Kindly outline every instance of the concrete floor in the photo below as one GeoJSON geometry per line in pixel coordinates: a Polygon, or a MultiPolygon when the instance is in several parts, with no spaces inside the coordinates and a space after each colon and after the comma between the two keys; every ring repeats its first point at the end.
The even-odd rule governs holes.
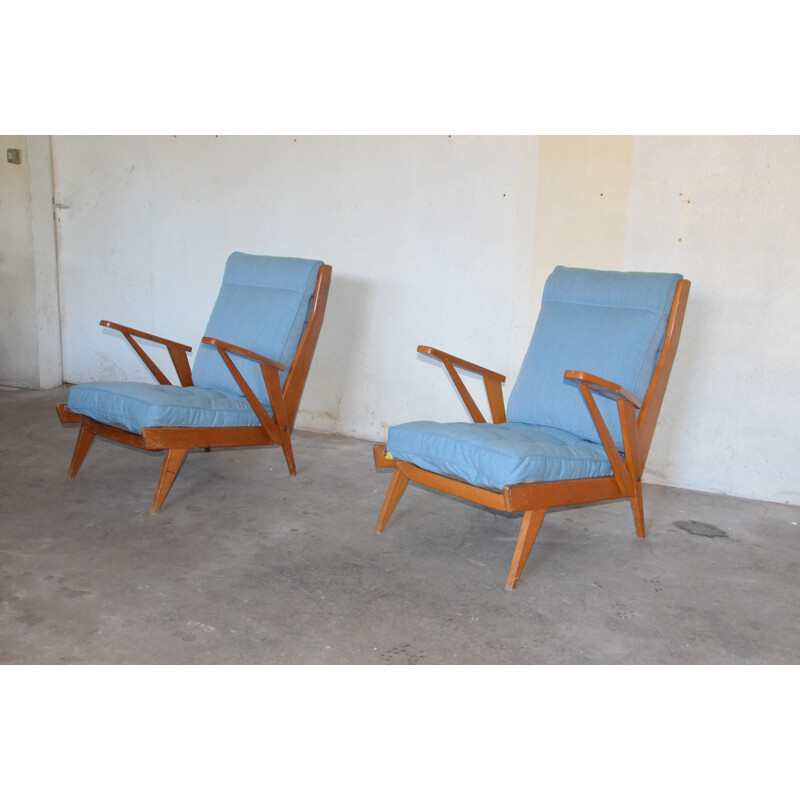
{"type": "Polygon", "coordinates": [[[390,475],[373,467],[370,442],[298,431],[293,436],[298,473],[291,479],[279,448],[190,452],[159,516],[148,511],[162,458],[97,439],[75,481],[65,480],[77,428],[60,424],[53,406],[67,396],[64,388],[50,391],[0,391],[0,527],[0,664],[794,664],[800,661],[799,508],[654,486],[644,487],[648,538],[637,540],[629,505],[625,501],[549,512],[515,593],[503,590],[521,516],[493,512],[410,485],[383,534],[372,532],[390,475]]]}

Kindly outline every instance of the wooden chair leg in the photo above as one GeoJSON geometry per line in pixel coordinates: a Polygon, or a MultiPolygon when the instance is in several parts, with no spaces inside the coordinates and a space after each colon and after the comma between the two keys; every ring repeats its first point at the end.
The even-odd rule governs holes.
{"type": "Polygon", "coordinates": [[[525,512],[505,589],[510,591],[515,589],[519,580],[534,541],[537,535],[546,512],[545,510],[530,510],[525,512]]]}
{"type": "Polygon", "coordinates": [[[154,514],[158,513],[174,481],[178,471],[187,452],[185,449],[175,449],[167,451],[162,466],[153,501],[151,506],[150,513],[154,514]]]}
{"type": "Polygon", "coordinates": [[[642,482],[637,480],[634,483],[634,495],[630,498],[636,529],[636,533],[639,538],[645,538],[645,524],[643,506],[642,482]]]}
{"type": "Polygon", "coordinates": [[[375,529],[378,533],[382,532],[405,489],[408,483],[409,479],[395,467],[375,529]]]}
{"type": "Polygon", "coordinates": [[[283,432],[283,440],[281,444],[289,471],[291,476],[296,476],[296,469],[289,432],[283,432]]]}
{"type": "Polygon", "coordinates": [[[81,425],[73,453],[67,476],[71,481],[77,474],[96,435],[88,431],[83,424],[81,425]]]}

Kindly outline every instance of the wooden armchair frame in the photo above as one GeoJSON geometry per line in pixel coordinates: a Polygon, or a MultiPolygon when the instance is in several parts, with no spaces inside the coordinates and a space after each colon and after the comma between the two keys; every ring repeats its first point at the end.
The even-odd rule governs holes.
{"type": "MultiPolygon", "coordinates": [[[[628,498],[631,503],[637,536],[644,539],[645,533],[641,479],[679,341],[691,282],[683,279],[678,282],[672,304],[663,346],[645,396],[642,402],[622,387],[601,378],[581,371],[567,370],[564,377],[575,384],[583,396],[611,465],[612,476],[547,482],[531,482],[505,486],[502,492],[481,488],[460,480],[422,469],[408,462],[391,458],[383,444],[374,444],[375,466],[394,469],[376,527],[376,532],[383,531],[409,480],[496,510],[524,513],[521,527],[506,584],[508,591],[516,588],[547,509],[612,499],[628,498]],[[624,458],[617,449],[594,399],[594,393],[617,401],[624,448],[624,458]]],[[[482,375],[494,424],[506,421],[501,385],[505,380],[504,376],[430,347],[420,346],[417,351],[441,359],[475,422],[482,425],[486,421],[454,368],[458,367],[482,375]]]]}
{"type": "MultiPolygon", "coordinates": [[[[68,471],[68,480],[76,476],[95,437],[99,436],[145,450],[157,451],[166,450],[150,513],[158,513],[172,485],[188,450],[222,447],[262,446],[276,444],[281,446],[290,474],[295,476],[296,470],[290,437],[299,407],[299,403],[319,336],[328,298],[332,267],[322,264],[318,273],[310,315],[285,381],[281,388],[279,374],[285,366],[263,356],[230,343],[206,337],[201,341],[216,348],[259,420],[260,426],[224,427],[161,427],[143,428],[140,435],[99,422],[85,415],[73,414],[64,403],[57,404],[58,417],[64,423],[79,423],[81,427],[68,471]],[[230,357],[230,352],[259,362],[273,415],[269,415],[230,357]]],[[[193,386],[187,353],[193,348],[185,345],[104,320],[100,324],[121,332],[160,384],[169,385],[170,381],[143,350],[134,337],[165,345],[182,386],[193,386]]]]}

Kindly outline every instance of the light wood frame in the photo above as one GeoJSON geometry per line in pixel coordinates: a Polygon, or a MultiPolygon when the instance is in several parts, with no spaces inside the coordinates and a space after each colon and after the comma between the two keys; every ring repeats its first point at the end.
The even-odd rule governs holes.
{"type": "MultiPolygon", "coordinates": [[[[227,427],[163,427],[143,428],[141,434],[136,434],[70,411],[65,403],[57,404],[57,413],[62,423],[80,423],[80,428],[67,476],[71,480],[76,476],[95,437],[99,436],[145,450],[155,451],[166,450],[150,513],[158,513],[172,485],[188,450],[201,448],[259,446],[276,444],[281,446],[290,474],[295,476],[296,470],[290,436],[293,429],[302,393],[319,336],[328,299],[332,268],[323,264],[319,269],[309,318],[282,388],[279,373],[285,366],[258,354],[221,340],[205,337],[202,342],[216,347],[259,420],[259,426],[227,427]],[[259,362],[273,415],[269,415],[230,357],[230,352],[259,362]]],[[[192,347],[103,320],[100,324],[122,333],[160,384],[167,385],[171,382],[143,350],[134,337],[166,345],[181,386],[193,386],[187,354],[192,347]]]]}
{"type": "MultiPolygon", "coordinates": [[[[627,497],[631,503],[637,536],[644,539],[645,533],[641,479],[679,341],[690,287],[689,280],[680,280],[676,287],[663,346],[643,402],[625,389],[602,378],[581,371],[567,370],[564,377],[575,384],[583,396],[611,465],[612,476],[547,482],[530,482],[505,486],[502,492],[479,487],[420,468],[411,463],[391,458],[383,444],[374,444],[373,451],[376,467],[394,469],[377,522],[376,532],[383,531],[409,480],[493,509],[509,512],[525,512],[506,584],[508,591],[516,588],[547,509],[627,497]],[[595,402],[594,393],[609,398],[617,402],[624,447],[624,458],[617,449],[595,402]]],[[[501,385],[505,380],[504,376],[431,347],[419,346],[418,352],[441,359],[475,423],[483,425],[486,421],[454,367],[460,367],[483,377],[493,421],[496,425],[506,421],[501,385]]]]}

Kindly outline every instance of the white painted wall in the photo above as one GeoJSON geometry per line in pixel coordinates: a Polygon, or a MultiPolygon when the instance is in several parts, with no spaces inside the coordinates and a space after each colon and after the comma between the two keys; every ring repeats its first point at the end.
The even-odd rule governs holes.
{"type": "MultiPolygon", "coordinates": [[[[644,479],[654,482],[786,502],[800,502],[792,442],[796,440],[798,379],[790,367],[800,333],[789,307],[800,286],[792,256],[798,249],[799,139],[792,137],[744,138],[622,137],[574,142],[586,164],[587,181],[574,169],[558,191],[564,147],[532,137],[54,137],[55,200],[62,206],[58,228],[65,381],[148,378],[123,338],[96,325],[104,317],[197,346],[217,291],[226,257],[233,250],[324,259],[335,268],[329,310],[299,415],[298,426],[381,441],[388,425],[414,419],[462,420],[468,418],[442,367],[415,353],[417,344],[432,344],[507,374],[510,391],[534,323],[544,279],[557,261],[576,267],[575,254],[601,252],[614,263],[588,265],[682,272],[694,282],[685,332],[644,479]],[[575,221],[551,234],[554,202],[575,221]],[[593,197],[600,184],[613,187],[612,196],[593,197]]],[[[167,366],[164,352],[153,350],[156,360],[167,366]]],[[[480,380],[466,380],[480,397],[480,380]]]]}

